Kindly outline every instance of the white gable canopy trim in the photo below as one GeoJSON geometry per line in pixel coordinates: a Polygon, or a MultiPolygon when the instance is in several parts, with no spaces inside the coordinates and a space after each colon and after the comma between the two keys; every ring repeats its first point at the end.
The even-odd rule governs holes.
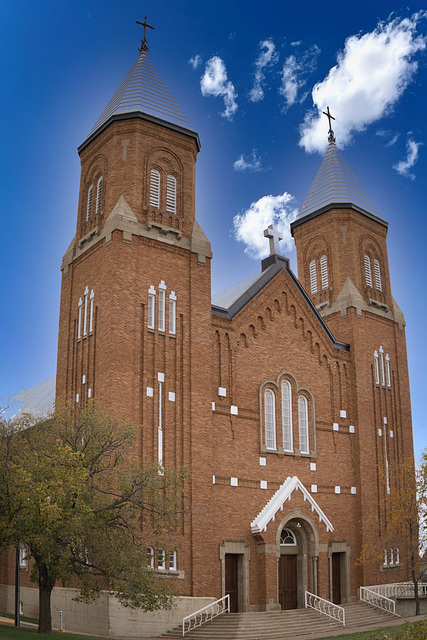
{"type": "Polygon", "coordinates": [[[328,532],[334,531],[334,527],[317,503],[296,475],[287,479],[276,492],[251,524],[251,530],[253,534],[260,533],[266,530],[270,521],[274,521],[276,514],[279,510],[283,510],[283,506],[286,500],[290,500],[294,490],[302,492],[305,502],[306,500],[310,503],[312,512],[315,511],[318,515],[319,521],[324,523],[328,532]]]}

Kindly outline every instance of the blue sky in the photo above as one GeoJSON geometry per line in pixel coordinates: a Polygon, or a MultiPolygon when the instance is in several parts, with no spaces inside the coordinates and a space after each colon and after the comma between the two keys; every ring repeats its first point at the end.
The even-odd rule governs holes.
{"type": "Polygon", "coordinates": [[[416,453],[427,447],[423,403],[427,352],[424,328],[427,307],[425,292],[427,128],[425,113],[427,98],[427,15],[421,3],[371,0],[314,2],[266,1],[261,5],[250,0],[232,2],[104,0],[11,0],[0,3],[0,49],[2,64],[2,98],[0,108],[2,232],[1,236],[0,273],[2,287],[0,397],[9,397],[55,374],[60,286],[60,261],[75,232],[79,179],[79,159],[76,151],[136,58],[143,30],[134,22],[147,16],[155,31],[148,31],[150,58],[201,139],[202,149],[197,162],[196,216],[212,244],[214,254],[212,280],[214,293],[259,271],[259,256],[269,248],[261,230],[272,215],[285,234],[282,248],[296,272],[295,250],[287,234],[288,224],[306,194],[326,148],[327,122],[318,120],[318,108],[327,103],[336,119],[334,126],[339,148],[389,225],[388,245],[393,294],[406,318],[416,453]]]}

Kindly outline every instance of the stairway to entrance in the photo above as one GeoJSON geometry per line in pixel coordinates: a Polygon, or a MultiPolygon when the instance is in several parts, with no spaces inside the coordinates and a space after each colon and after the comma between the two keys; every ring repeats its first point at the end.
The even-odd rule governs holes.
{"type": "MultiPolygon", "coordinates": [[[[198,628],[186,633],[185,637],[189,640],[263,640],[308,639],[331,635],[337,632],[350,633],[362,628],[374,629],[378,627],[385,626],[396,621],[396,616],[364,603],[359,602],[345,605],[346,627],[311,609],[300,609],[285,611],[223,614],[198,628]]],[[[182,628],[178,627],[163,635],[164,638],[175,639],[182,638],[182,628]]]]}

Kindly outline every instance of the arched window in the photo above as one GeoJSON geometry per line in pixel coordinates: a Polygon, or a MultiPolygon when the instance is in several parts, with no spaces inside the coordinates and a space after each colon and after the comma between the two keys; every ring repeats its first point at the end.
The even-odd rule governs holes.
{"type": "Polygon", "coordinates": [[[315,294],[317,291],[317,281],[316,264],[314,260],[313,259],[310,263],[309,267],[310,271],[310,280],[311,294],[315,294]]]}
{"type": "Polygon", "coordinates": [[[156,291],[152,285],[151,285],[148,292],[148,306],[147,319],[148,329],[155,329],[155,303],[156,291]]]}
{"type": "Polygon", "coordinates": [[[265,426],[265,444],[267,449],[276,450],[276,431],[275,408],[275,395],[271,389],[267,389],[264,394],[264,404],[265,426]]]}
{"type": "Polygon", "coordinates": [[[99,214],[101,211],[102,194],[103,182],[103,176],[101,175],[98,180],[97,187],[96,208],[96,214],[99,214]]]}
{"type": "Polygon", "coordinates": [[[290,382],[284,379],[281,384],[282,400],[282,429],[283,447],[285,451],[293,451],[292,419],[292,394],[290,382]]]}
{"type": "Polygon", "coordinates": [[[151,172],[150,187],[150,205],[158,209],[160,205],[160,174],[158,170],[152,168],[151,172]]]}
{"type": "Polygon", "coordinates": [[[91,217],[92,213],[93,190],[93,185],[92,183],[89,187],[88,192],[87,204],[86,221],[89,221],[91,217]]]}
{"type": "Polygon", "coordinates": [[[379,373],[379,358],[378,353],[375,349],[374,354],[374,364],[375,378],[375,382],[378,386],[380,382],[379,373]]]}
{"type": "Polygon", "coordinates": [[[167,177],[167,184],[166,207],[166,211],[175,214],[176,212],[176,177],[170,174],[167,177]]]}
{"type": "Polygon", "coordinates": [[[380,265],[378,260],[374,258],[374,265],[375,285],[377,290],[382,291],[381,275],[380,270],[380,265]]]}
{"type": "Polygon", "coordinates": [[[165,568],[166,570],[166,558],[164,549],[158,549],[158,569],[164,570],[165,568]]]}
{"type": "Polygon", "coordinates": [[[174,571],[176,571],[177,567],[177,554],[176,550],[172,550],[169,554],[169,570],[174,571]]]}
{"type": "Polygon", "coordinates": [[[154,568],[154,551],[153,547],[147,547],[146,554],[146,556],[147,566],[152,569],[154,568]]]}
{"type": "Polygon", "coordinates": [[[284,528],[281,533],[280,540],[280,545],[283,546],[296,546],[297,543],[296,540],[294,533],[289,529],[284,528]]]}
{"type": "Polygon", "coordinates": [[[372,287],[372,281],[371,266],[370,257],[366,254],[365,253],[364,258],[365,272],[366,284],[368,287],[372,287]]]}
{"type": "Polygon", "coordinates": [[[309,453],[309,443],[308,420],[308,414],[307,399],[303,396],[298,396],[298,407],[299,429],[299,445],[301,453],[309,453]]]}
{"type": "Polygon", "coordinates": [[[321,280],[322,284],[322,289],[324,289],[328,288],[329,284],[328,279],[328,271],[327,260],[326,255],[322,255],[320,259],[321,280]]]}

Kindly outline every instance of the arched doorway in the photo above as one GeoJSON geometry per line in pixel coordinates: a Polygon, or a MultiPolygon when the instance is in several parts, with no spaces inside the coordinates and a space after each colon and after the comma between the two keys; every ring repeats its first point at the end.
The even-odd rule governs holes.
{"type": "Polygon", "coordinates": [[[317,577],[318,539],[317,530],[311,519],[300,513],[294,513],[282,521],[277,531],[277,587],[278,599],[281,609],[294,609],[304,607],[304,600],[305,590],[317,591],[317,577]]]}

